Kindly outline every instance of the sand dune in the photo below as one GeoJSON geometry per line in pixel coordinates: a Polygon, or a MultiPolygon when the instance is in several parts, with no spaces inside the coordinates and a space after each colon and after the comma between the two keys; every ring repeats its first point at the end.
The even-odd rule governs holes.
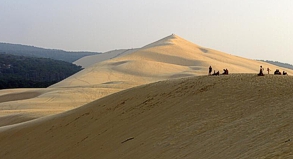
{"type": "Polygon", "coordinates": [[[268,75],[260,78],[254,74],[234,74],[227,76],[202,76],[163,81],[126,90],[105,97],[73,110],[56,115],[13,126],[0,127],[0,158],[107,158],[118,158],[122,159],[137,158],[196,158],[200,159],[213,158],[217,159],[238,158],[293,158],[292,134],[293,128],[292,124],[293,116],[292,98],[293,76],[280,76],[268,75]]]}
{"type": "Polygon", "coordinates": [[[5,102],[13,101],[22,100],[29,99],[37,97],[42,94],[42,92],[38,90],[39,91],[22,91],[18,93],[13,93],[2,95],[0,97],[0,103],[5,102]]]}
{"type": "Polygon", "coordinates": [[[44,89],[40,89],[26,90],[22,89],[8,90],[0,90],[0,116],[3,120],[1,125],[15,124],[8,121],[23,121],[16,119],[9,119],[21,116],[24,121],[34,118],[41,117],[58,113],[78,107],[106,96],[123,90],[141,85],[164,80],[169,80],[179,78],[206,75],[208,67],[212,65],[214,69],[220,71],[225,68],[229,69],[230,73],[257,73],[260,65],[271,68],[272,71],[278,68],[281,70],[285,70],[291,75],[293,71],[262,62],[243,58],[231,55],[196,45],[176,35],[172,35],[138,49],[122,50],[118,50],[97,56],[104,56],[100,60],[92,57],[85,58],[80,60],[85,69],[70,77],[56,84],[44,89]],[[94,59],[91,61],[87,60],[94,59]]]}
{"type": "Polygon", "coordinates": [[[54,88],[63,87],[82,86],[105,83],[106,82],[117,81],[143,84],[168,79],[179,74],[181,78],[185,74],[188,76],[207,75],[207,69],[211,64],[215,70],[220,71],[225,68],[228,68],[231,73],[257,73],[260,65],[268,67],[272,70],[274,70],[278,68],[282,70],[286,70],[290,75],[293,71],[263,62],[248,59],[201,47],[175,35],[172,35],[165,38],[141,48],[129,54],[97,63],[63,81],[62,81],[50,87],[54,88]]]}
{"type": "Polygon", "coordinates": [[[94,64],[107,60],[121,56],[129,54],[136,51],[138,49],[122,49],[120,50],[115,50],[103,53],[103,54],[92,55],[90,56],[86,56],[74,62],[73,63],[77,65],[82,66],[84,68],[86,68],[94,64]]]}

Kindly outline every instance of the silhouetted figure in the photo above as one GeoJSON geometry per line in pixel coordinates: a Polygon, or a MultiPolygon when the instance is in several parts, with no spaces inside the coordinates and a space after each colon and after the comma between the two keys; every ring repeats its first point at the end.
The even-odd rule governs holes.
{"type": "Polygon", "coordinates": [[[287,72],[283,71],[283,75],[288,75],[287,72]]]}
{"type": "Polygon", "coordinates": [[[268,67],[267,69],[268,75],[270,71],[271,71],[268,67]]]}
{"type": "Polygon", "coordinates": [[[211,75],[212,69],[211,65],[209,68],[209,75],[211,75]]]}
{"type": "Polygon", "coordinates": [[[223,69],[224,72],[221,74],[226,75],[230,74],[228,73],[228,69],[223,69]]]}
{"type": "Polygon", "coordinates": [[[260,71],[258,75],[259,76],[264,76],[263,72],[264,68],[263,70],[262,66],[260,66],[260,71]]]}
{"type": "Polygon", "coordinates": [[[274,75],[281,75],[282,73],[278,70],[280,69],[276,69],[274,73],[274,75]]]}
{"type": "Polygon", "coordinates": [[[224,72],[222,73],[223,75],[226,74],[226,69],[223,69],[224,72]]]}
{"type": "Polygon", "coordinates": [[[220,74],[218,70],[216,73],[214,69],[214,73],[211,75],[214,75],[219,76],[220,74]]]}

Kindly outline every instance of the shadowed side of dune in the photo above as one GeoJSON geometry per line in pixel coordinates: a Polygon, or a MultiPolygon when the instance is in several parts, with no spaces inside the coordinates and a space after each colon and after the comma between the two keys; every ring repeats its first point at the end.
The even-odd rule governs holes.
{"type": "Polygon", "coordinates": [[[14,114],[12,115],[11,115],[0,117],[0,127],[3,126],[15,124],[23,122],[32,120],[37,118],[41,116],[32,116],[32,115],[30,116],[26,114],[27,115],[21,114],[14,114]]]}
{"type": "Polygon", "coordinates": [[[26,92],[14,93],[7,94],[0,96],[0,103],[5,102],[13,101],[22,100],[29,99],[37,97],[43,93],[39,91],[24,91],[26,92]]]}
{"type": "Polygon", "coordinates": [[[216,158],[289,158],[293,156],[292,152],[293,112],[292,101],[293,77],[287,76],[271,76],[259,77],[255,75],[236,74],[227,76],[204,76],[159,82],[119,92],[88,104],[82,107],[61,114],[15,126],[5,127],[0,128],[0,158],[118,158],[122,159],[133,158],[147,159],[152,158],[216,158]]]}

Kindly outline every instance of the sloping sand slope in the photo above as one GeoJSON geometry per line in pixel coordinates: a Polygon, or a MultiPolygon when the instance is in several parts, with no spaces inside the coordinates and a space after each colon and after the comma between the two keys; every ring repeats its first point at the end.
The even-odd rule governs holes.
{"type": "Polygon", "coordinates": [[[122,159],[137,158],[143,159],[158,158],[193,158],[203,159],[212,158],[216,159],[269,158],[293,158],[292,134],[293,130],[292,119],[293,109],[292,105],[293,99],[293,76],[271,76],[260,77],[250,74],[235,74],[233,75],[216,77],[212,76],[205,76],[180,79],[169,81],[164,81],[127,90],[106,97],[70,111],[57,115],[15,126],[5,127],[0,128],[0,158],[86,158],[118,158],[122,159]]]}
{"type": "Polygon", "coordinates": [[[138,49],[122,49],[120,50],[115,50],[103,53],[103,54],[92,55],[90,56],[86,56],[74,62],[73,63],[77,65],[82,66],[84,68],[86,68],[94,64],[107,60],[118,57],[119,56],[126,55],[131,53],[137,50],[138,49]]]}
{"type": "MultiPolygon", "coordinates": [[[[100,98],[116,92],[140,85],[168,79],[205,75],[210,65],[216,70],[220,71],[225,68],[229,69],[230,73],[258,73],[259,66],[270,67],[274,71],[277,67],[273,65],[258,61],[246,59],[199,46],[179,37],[175,35],[171,35],[139,49],[120,51],[116,51],[115,55],[120,55],[116,57],[111,55],[112,59],[105,60],[89,66],[80,72],[46,89],[17,90],[0,90],[0,97],[0,126],[12,124],[11,121],[21,121],[22,120],[11,119],[20,116],[23,121],[35,118],[58,113],[78,107],[100,98]],[[15,93],[17,91],[17,98],[15,93]]],[[[278,69],[285,70],[292,76],[293,71],[282,68],[278,69]]]]}

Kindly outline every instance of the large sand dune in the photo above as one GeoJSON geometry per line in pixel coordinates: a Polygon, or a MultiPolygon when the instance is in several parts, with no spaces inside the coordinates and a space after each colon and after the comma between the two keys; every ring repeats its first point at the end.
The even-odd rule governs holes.
{"type": "Polygon", "coordinates": [[[81,60],[84,65],[85,69],[66,79],[48,88],[42,89],[22,89],[0,90],[0,126],[3,126],[44,116],[58,113],[75,108],[116,92],[137,86],[154,82],[171,79],[204,75],[207,75],[207,71],[210,64],[216,70],[220,71],[225,68],[229,69],[230,73],[258,73],[259,66],[270,67],[272,71],[278,68],[282,70],[286,70],[289,74],[293,74],[293,71],[275,66],[264,62],[257,61],[235,56],[199,46],[179,37],[175,35],[171,35],[167,37],[138,49],[122,50],[118,50],[111,52],[104,54],[100,61],[95,58],[86,58],[81,60]],[[95,59],[92,61],[86,61],[90,59],[95,59]],[[19,117],[21,119],[13,119],[19,117]]]}
{"type": "Polygon", "coordinates": [[[268,75],[260,78],[254,74],[234,74],[227,76],[202,76],[163,81],[126,90],[110,95],[73,110],[56,115],[13,126],[0,127],[0,159],[37,158],[114,158],[124,159],[177,158],[203,159],[212,158],[216,159],[287,158],[293,158],[292,136],[293,128],[292,122],[293,118],[292,98],[293,94],[293,77],[268,75]]]}

